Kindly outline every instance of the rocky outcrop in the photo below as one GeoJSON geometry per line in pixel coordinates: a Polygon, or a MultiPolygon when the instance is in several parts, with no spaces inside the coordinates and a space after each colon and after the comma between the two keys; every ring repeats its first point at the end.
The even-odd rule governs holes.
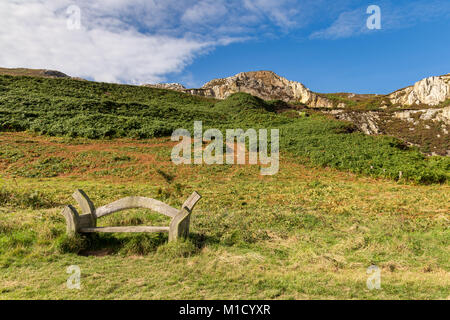
{"type": "Polygon", "coordinates": [[[391,110],[367,111],[337,110],[321,111],[334,116],[336,119],[350,121],[361,131],[370,135],[377,135],[381,134],[394,136],[399,138],[411,145],[416,146],[425,153],[431,155],[450,155],[450,141],[449,137],[450,129],[450,106],[442,108],[432,108],[413,110],[401,110],[395,111],[391,110]]]}
{"type": "Polygon", "coordinates": [[[399,138],[408,144],[418,147],[422,152],[431,155],[450,155],[450,105],[446,102],[450,97],[450,74],[445,76],[427,78],[418,82],[413,86],[400,90],[388,95],[379,95],[340,93],[325,95],[314,93],[301,83],[289,80],[269,71],[259,71],[255,72],[243,72],[231,77],[213,80],[198,89],[187,89],[183,86],[178,84],[171,84],[149,85],[160,88],[175,90],[199,96],[217,99],[225,99],[235,93],[244,92],[265,100],[281,100],[288,103],[297,104],[294,108],[299,109],[317,108],[319,110],[309,112],[319,112],[329,114],[340,120],[352,122],[362,132],[369,135],[389,135],[399,138]]]}
{"type": "Polygon", "coordinates": [[[257,71],[255,72],[243,72],[231,77],[213,80],[205,84],[201,89],[212,97],[219,99],[225,99],[233,93],[244,92],[256,96],[265,100],[281,100],[287,102],[297,102],[302,103],[310,107],[319,108],[333,108],[332,102],[325,98],[320,96],[306,88],[302,83],[291,81],[279,76],[273,72],[269,71],[257,71]]]}
{"type": "Polygon", "coordinates": [[[144,86],[174,90],[200,96],[218,99],[225,99],[234,93],[243,92],[256,96],[265,100],[280,100],[292,103],[301,103],[313,108],[332,108],[333,104],[330,100],[311,91],[301,83],[289,80],[279,76],[273,72],[269,71],[258,71],[254,72],[243,72],[231,77],[220,79],[215,79],[207,83],[199,89],[187,89],[183,86],[179,84],[168,84],[146,85],[144,86]]]}
{"type": "MultiPolygon", "coordinates": [[[[243,92],[256,96],[265,100],[281,100],[290,103],[300,103],[312,108],[344,108],[348,105],[342,102],[338,103],[334,102],[327,96],[315,93],[305,87],[302,83],[289,80],[278,75],[271,71],[256,71],[252,72],[243,72],[231,77],[219,79],[215,79],[207,83],[198,89],[187,89],[183,85],[176,83],[144,85],[150,87],[174,90],[200,96],[218,99],[225,99],[234,93],[243,92]]],[[[437,106],[450,99],[450,74],[446,75],[426,78],[409,87],[394,92],[386,96],[386,103],[394,105],[407,106],[437,106]]],[[[350,95],[347,100],[353,99],[350,95]]]]}
{"type": "Polygon", "coordinates": [[[440,122],[445,125],[450,125],[450,107],[444,107],[446,108],[438,109],[411,110],[400,111],[394,112],[394,116],[399,119],[412,123],[416,123],[421,120],[424,121],[430,120],[434,122],[440,122]]]}
{"type": "Polygon", "coordinates": [[[187,89],[182,85],[178,83],[161,83],[157,84],[146,84],[142,86],[148,87],[161,89],[165,89],[179,91],[183,92],[187,89]]]}
{"type": "Polygon", "coordinates": [[[427,78],[426,78],[409,87],[396,91],[388,96],[393,104],[408,105],[423,105],[436,106],[450,98],[450,74],[447,75],[427,78]]]}
{"type": "Polygon", "coordinates": [[[371,135],[377,135],[382,133],[379,125],[380,117],[379,113],[370,111],[368,112],[359,112],[339,110],[333,110],[325,113],[331,114],[337,119],[342,120],[349,121],[355,124],[358,129],[366,134],[371,135]]]}
{"type": "Polygon", "coordinates": [[[408,110],[391,112],[377,111],[360,111],[338,110],[333,110],[324,112],[334,116],[338,119],[343,120],[350,121],[356,124],[360,130],[367,134],[373,135],[383,133],[383,131],[378,124],[381,119],[386,120],[387,117],[404,121],[418,126],[421,122],[430,121],[441,125],[444,134],[448,134],[446,127],[450,125],[450,107],[446,107],[444,108],[438,108],[414,110],[408,110]]]}
{"type": "Polygon", "coordinates": [[[54,78],[72,78],[66,74],[59,71],[53,70],[44,70],[42,71],[43,75],[54,78]]]}
{"type": "Polygon", "coordinates": [[[190,93],[188,94],[194,95],[211,98],[216,98],[214,92],[210,89],[204,89],[200,88],[202,89],[187,89],[183,91],[186,93],[190,93]]]}

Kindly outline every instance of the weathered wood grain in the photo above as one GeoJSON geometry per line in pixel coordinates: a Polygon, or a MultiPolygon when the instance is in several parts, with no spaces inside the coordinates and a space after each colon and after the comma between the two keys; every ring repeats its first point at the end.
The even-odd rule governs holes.
{"type": "Polygon", "coordinates": [[[182,207],[177,216],[174,217],[170,224],[169,229],[170,227],[169,234],[169,242],[176,241],[180,238],[187,238],[189,234],[190,218],[192,212],[197,202],[201,199],[201,195],[195,192],[183,203],[182,207]]]}
{"type": "Polygon", "coordinates": [[[96,227],[96,219],[93,219],[92,215],[90,214],[82,214],[84,215],[79,215],[78,220],[79,229],[80,228],[87,228],[87,227],[91,228],[96,227]]]}
{"type": "Polygon", "coordinates": [[[196,192],[193,192],[190,197],[186,200],[182,206],[182,208],[186,208],[188,211],[192,212],[197,202],[202,198],[200,194],[196,192]]]}
{"type": "Polygon", "coordinates": [[[106,227],[88,228],[84,228],[80,229],[81,234],[82,233],[168,233],[169,231],[169,227],[164,227],[142,226],[135,226],[133,227],[106,227]]]}
{"type": "Polygon", "coordinates": [[[78,188],[72,196],[77,202],[80,206],[82,210],[83,215],[80,216],[80,227],[96,227],[97,223],[97,218],[95,214],[96,209],[93,203],[84,191],[78,188]]]}
{"type": "Polygon", "coordinates": [[[65,218],[66,222],[66,231],[69,236],[74,236],[79,230],[79,216],[77,211],[73,206],[69,205],[63,209],[62,213],[65,218]]]}
{"type": "Polygon", "coordinates": [[[96,209],[96,217],[98,218],[117,212],[129,209],[138,208],[143,208],[150,209],[157,212],[172,218],[178,214],[178,210],[160,201],[154,199],[142,197],[126,197],[128,198],[121,199],[110,204],[101,207],[96,209]]]}
{"type": "Polygon", "coordinates": [[[83,214],[94,214],[95,212],[95,207],[93,203],[84,191],[80,189],[77,189],[72,196],[77,202],[80,206],[83,214]]]}

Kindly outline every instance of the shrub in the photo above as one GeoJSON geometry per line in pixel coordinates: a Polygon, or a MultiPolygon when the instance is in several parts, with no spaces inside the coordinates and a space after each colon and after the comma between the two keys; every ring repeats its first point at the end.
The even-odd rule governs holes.
{"type": "Polygon", "coordinates": [[[38,191],[21,191],[11,190],[4,188],[0,188],[0,206],[8,206],[26,209],[27,208],[36,209],[47,208],[51,208],[56,206],[57,204],[51,199],[46,195],[38,191]]]}
{"type": "Polygon", "coordinates": [[[56,246],[57,248],[60,253],[73,253],[77,254],[84,250],[86,250],[89,246],[89,242],[90,242],[87,236],[81,235],[68,236],[67,234],[61,236],[57,239],[56,246]]]}
{"type": "Polygon", "coordinates": [[[131,255],[147,255],[151,253],[156,251],[159,245],[160,245],[167,240],[160,234],[138,234],[130,237],[123,241],[123,247],[120,251],[124,254],[131,255]]]}

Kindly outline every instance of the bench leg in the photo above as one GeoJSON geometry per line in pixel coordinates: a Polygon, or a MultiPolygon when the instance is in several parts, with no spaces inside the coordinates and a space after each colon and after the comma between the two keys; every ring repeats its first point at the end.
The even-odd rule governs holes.
{"type": "Polygon", "coordinates": [[[80,221],[79,216],[77,211],[73,206],[69,205],[70,206],[67,206],[63,209],[62,214],[64,215],[66,222],[66,229],[67,235],[72,236],[73,236],[78,233],[78,232],[80,228],[80,221]]]}
{"type": "Polygon", "coordinates": [[[201,195],[196,192],[194,192],[184,203],[178,215],[173,218],[169,227],[169,242],[176,241],[180,238],[187,238],[189,235],[190,220],[191,214],[197,202],[201,199],[201,195]]]}
{"type": "Polygon", "coordinates": [[[96,210],[95,206],[93,203],[84,191],[78,188],[72,196],[78,203],[81,208],[83,215],[80,216],[81,224],[82,224],[81,228],[86,227],[96,227],[97,223],[96,210]]]}
{"type": "Polygon", "coordinates": [[[187,238],[189,234],[190,217],[191,213],[186,210],[183,210],[180,214],[173,219],[169,227],[169,242],[176,241],[180,238],[187,238]]]}

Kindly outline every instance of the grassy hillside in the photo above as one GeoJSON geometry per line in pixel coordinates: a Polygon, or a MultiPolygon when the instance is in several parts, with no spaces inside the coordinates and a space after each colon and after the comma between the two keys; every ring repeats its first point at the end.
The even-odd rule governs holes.
{"type": "Polygon", "coordinates": [[[393,104],[390,100],[388,95],[364,94],[342,93],[330,93],[326,94],[319,94],[323,97],[326,98],[332,102],[334,107],[338,107],[339,104],[345,104],[346,110],[361,111],[379,111],[383,110],[392,111],[396,111],[404,109],[411,110],[418,109],[443,108],[450,105],[450,100],[447,100],[435,106],[431,106],[424,104],[405,105],[397,104],[393,104]]]}
{"type": "MultiPolygon", "coordinates": [[[[62,79],[0,76],[0,299],[306,299],[449,299],[449,273],[448,244],[450,240],[448,197],[449,158],[439,157],[427,158],[393,138],[367,136],[356,131],[352,125],[312,113],[287,110],[285,104],[275,101],[266,102],[246,94],[236,94],[221,102],[165,90],[62,79]],[[190,236],[185,242],[168,243],[167,235],[116,234],[67,237],[61,209],[64,205],[76,203],[70,196],[78,187],[87,192],[98,207],[127,196],[140,195],[158,199],[178,208],[194,189],[204,196],[192,214],[190,236]],[[281,132],[281,157],[279,174],[261,177],[258,165],[174,165],[169,157],[174,144],[168,137],[174,129],[181,127],[192,130],[194,120],[202,120],[205,128],[279,128],[281,132]],[[81,268],[81,290],[67,290],[67,266],[76,265],[81,268]],[[367,290],[367,267],[377,265],[381,271],[381,290],[367,290]],[[402,171],[401,183],[395,182],[402,171]]],[[[136,209],[115,214],[99,220],[99,226],[168,226],[168,219],[150,211],[136,209]]]]}
{"type": "MultiPolygon", "coordinates": [[[[0,133],[0,144],[10,155],[0,155],[0,173],[4,177],[0,183],[0,299],[11,299],[289,299],[448,299],[450,286],[448,248],[450,237],[448,206],[450,187],[446,185],[417,186],[360,176],[327,168],[318,168],[299,164],[296,156],[282,155],[279,174],[272,176],[260,176],[258,166],[189,165],[176,167],[170,160],[170,151],[174,144],[167,138],[144,140],[129,139],[109,140],[94,140],[39,136],[27,133],[0,133]],[[85,190],[98,207],[127,196],[138,195],[156,198],[178,208],[194,189],[204,196],[192,214],[190,238],[185,242],[167,244],[167,235],[116,234],[81,237],[74,240],[65,236],[65,221],[60,213],[63,205],[76,203],[70,196],[77,187],[85,190]],[[69,276],[66,271],[72,264],[81,268],[81,290],[68,290],[65,284],[69,276]],[[367,267],[377,265],[381,271],[381,290],[367,290],[367,267]]],[[[149,211],[137,209],[118,213],[99,220],[99,226],[168,225],[167,218],[149,211]]]]}
{"type": "MultiPolygon", "coordinates": [[[[406,147],[401,141],[388,137],[370,137],[355,131],[350,124],[333,120],[317,115],[299,114],[293,111],[281,113],[274,112],[280,107],[280,102],[267,102],[243,93],[234,95],[224,101],[217,101],[166,90],[134,86],[99,83],[66,79],[50,79],[26,77],[0,76],[0,131],[28,131],[52,136],[81,137],[93,139],[104,139],[128,137],[141,139],[168,136],[177,128],[193,129],[193,120],[202,120],[205,128],[212,127],[220,129],[235,128],[279,128],[281,133],[281,153],[286,152],[296,155],[298,160],[322,166],[327,166],[378,177],[385,177],[420,183],[442,183],[447,182],[450,174],[450,159],[443,157],[426,158],[416,150],[406,147]]],[[[0,152],[8,153],[7,148],[0,152]]]]}
{"type": "Polygon", "coordinates": [[[0,75],[19,76],[41,77],[46,78],[70,78],[69,76],[61,72],[53,70],[40,69],[18,68],[1,68],[0,66],[0,75]]]}

